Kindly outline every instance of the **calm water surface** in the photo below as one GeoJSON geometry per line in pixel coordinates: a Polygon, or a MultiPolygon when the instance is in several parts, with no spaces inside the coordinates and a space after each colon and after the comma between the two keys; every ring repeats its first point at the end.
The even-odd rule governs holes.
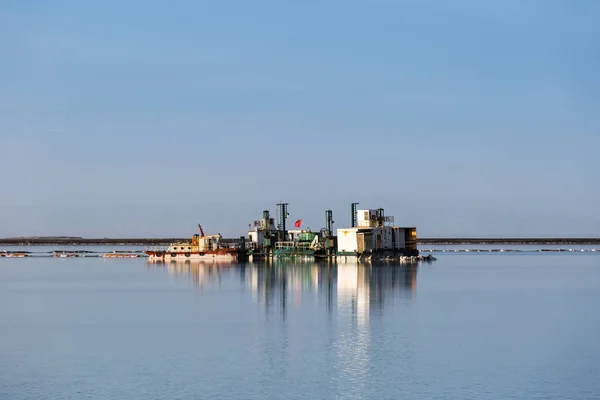
{"type": "Polygon", "coordinates": [[[600,258],[599,254],[514,254],[440,254],[437,262],[413,268],[379,266],[292,264],[225,266],[149,264],[143,259],[0,259],[0,399],[10,399],[331,399],[600,399],[600,258]]]}

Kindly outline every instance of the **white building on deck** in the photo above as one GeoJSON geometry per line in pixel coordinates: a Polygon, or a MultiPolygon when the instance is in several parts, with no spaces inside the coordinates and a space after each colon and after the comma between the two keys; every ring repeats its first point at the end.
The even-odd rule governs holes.
{"type": "Polygon", "coordinates": [[[385,217],[383,214],[383,209],[369,209],[367,210],[357,210],[356,215],[357,226],[350,228],[337,229],[337,255],[359,255],[366,253],[387,252],[408,255],[418,255],[416,240],[416,227],[401,227],[393,226],[393,217],[385,217]]]}

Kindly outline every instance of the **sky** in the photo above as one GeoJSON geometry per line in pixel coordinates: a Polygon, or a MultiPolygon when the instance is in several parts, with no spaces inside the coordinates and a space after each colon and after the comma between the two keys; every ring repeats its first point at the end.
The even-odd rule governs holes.
{"type": "Polygon", "coordinates": [[[0,237],[64,235],[91,237],[189,237],[201,222],[206,233],[241,237],[266,208],[276,215],[276,203],[289,202],[290,223],[302,218],[304,227],[317,230],[325,226],[325,209],[332,209],[336,229],[350,226],[350,203],[359,202],[359,208],[382,208],[401,226],[416,226],[420,237],[537,237],[600,236],[600,23],[599,1],[517,0],[489,1],[469,0],[416,0],[140,1],[81,1],[3,0],[0,7],[0,237]]]}

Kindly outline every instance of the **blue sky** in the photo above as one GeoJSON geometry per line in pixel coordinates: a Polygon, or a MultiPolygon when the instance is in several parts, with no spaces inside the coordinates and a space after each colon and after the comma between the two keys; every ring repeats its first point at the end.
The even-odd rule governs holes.
{"type": "Polygon", "coordinates": [[[312,230],[324,227],[324,209],[332,208],[337,228],[349,225],[349,204],[354,201],[366,208],[384,207],[399,225],[417,226],[420,236],[600,236],[600,160],[600,3],[593,1],[389,1],[125,1],[7,1],[0,3],[0,137],[2,181],[0,188],[0,236],[40,235],[119,236],[188,236],[195,232],[195,224],[201,222],[207,232],[234,236],[245,234],[247,224],[282,200],[290,203],[290,219],[301,218],[312,230]]]}

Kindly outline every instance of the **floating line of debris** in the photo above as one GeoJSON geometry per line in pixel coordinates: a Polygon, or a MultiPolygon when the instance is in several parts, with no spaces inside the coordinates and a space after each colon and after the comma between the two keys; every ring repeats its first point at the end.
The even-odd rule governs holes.
{"type": "Polygon", "coordinates": [[[48,252],[36,252],[16,250],[2,250],[0,253],[0,257],[14,258],[35,257],[45,257],[68,258],[86,257],[119,258],[133,258],[148,257],[143,250],[129,250],[125,251],[121,250],[115,250],[111,252],[97,252],[85,250],[56,250],[48,252]]]}
{"type": "Polygon", "coordinates": [[[559,248],[553,249],[543,248],[523,249],[505,248],[483,249],[438,249],[432,248],[434,249],[420,249],[419,251],[422,253],[491,253],[499,253],[507,252],[505,253],[521,252],[525,253],[538,252],[547,252],[551,253],[558,252],[596,252],[600,253],[600,249],[593,248],[589,249],[579,248],[581,249],[569,248],[559,248]]]}

